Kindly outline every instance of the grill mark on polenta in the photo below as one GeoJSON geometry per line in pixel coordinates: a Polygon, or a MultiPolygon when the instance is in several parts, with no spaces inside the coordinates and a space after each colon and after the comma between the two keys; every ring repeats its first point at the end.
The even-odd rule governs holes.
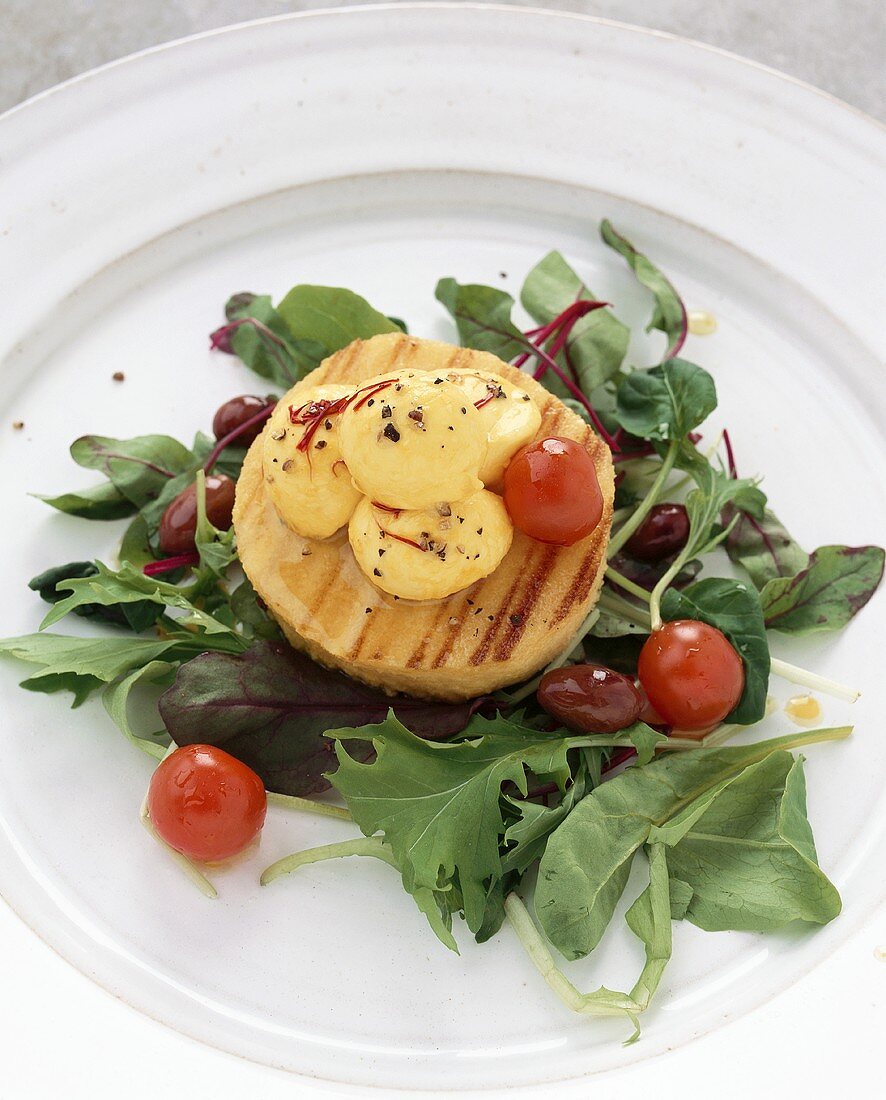
{"type": "MultiPolygon", "coordinates": [[[[431,663],[430,668],[438,668],[446,663],[462,633],[463,628],[469,617],[470,607],[464,600],[462,611],[455,616],[450,612],[449,618],[457,618],[457,624],[450,624],[451,628],[442,645],[431,663]]],[[[482,590],[482,583],[478,592],[482,590]]],[[[476,597],[476,592],[472,598],[476,597]]]]}
{"type": "Polygon", "coordinates": [[[336,593],[337,589],[336,582],[339,572],[339,565],[336,555],[329,555],[329,567],[325,570],[323,575],[315,585],[316,589],[315,598],[308,610],[308,620],[316,618],[321,608],[329,596],[336,593]]]}
{"type": "Polygon", "coordinates": [[[355,661],[360,654],[364,644],[368,637],[372,626],[372,615],[364,614],[364,621],[357,638],[347,655],[346,660],[355,661]]]}
{"type": "Polygon", "coordinates": [[[325,382],[334,381],[351,384],[348,376],[351,372],[351,367],[360,350],[359,343],[353,342],[345,348],[341,350],[328,360],[323,380],[325,382]]]}
{"type": "Polygon", "coordinates": [[[542,561],[522,590],[517,608],[520,616],[520,623],[514,624],[509,617],[501,619],[506,628],[493,655],[493,660],[500,661],[508,660],[519,644],[521,638],[526,629],[530,616],[543,592],[548,577],[555,566],[558,552],[555,547],[544,547],[542,561]]]}
{"type": "Polygon", "coordinates": [[[409,360],[414,359],[419,345],[412,339],[405,335],[397,343],[394,353],[391,357],[389,366],[379,373],[383,374],[389,371],[407,368],[409,360]],[[402,364],[401,365],[401,360],[405,360],[402,364]]]}
{"type": "Polygon", "coordinates": [[[434,635],[444,614],[449,618],[450,610],[450,599],[443,599],[435,612],[433,619],[422,635],[418,645],[406,661],[406,668],[416,668],[422,665],[432,636],[434,635]]]}
{"type": "Polygon", "coordinates": [[[553,617],[551,625],[556,626],[568,615],[574,605],[585,600],[596,579],[602,556],[602,541],[600,537],[598,528],[590,546],[580,565],[575,571],[570,586],[553,617]]]}
{"type": "MultiPolygon", "coordinates": [[[[522,607],[523,593],[532,589],[540,572],[546,575],[549,571],[550,549],[541,547],[543,560],[537,568],[534,563],[537,557],[535,547],[529,557],[523,575],[529,575],[529,581],[522,588],[517,584],[513,585],[505,601],[499,606],[494,620],[487,629],[476,649],[469,659],[471,665],[479,664],[487,657],[515,601],[520,601],[522,607]]],[[[535,600],[530,601],[534,604],[535,600]]]]}

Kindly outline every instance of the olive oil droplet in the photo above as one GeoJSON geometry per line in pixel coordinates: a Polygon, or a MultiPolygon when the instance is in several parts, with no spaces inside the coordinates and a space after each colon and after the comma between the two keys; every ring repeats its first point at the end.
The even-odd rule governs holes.
{"type": "Polygon", "coordinates": [[[688,313],[688,331],[694,335],[710,335],[717,331],[718,325],[717,319],[712,313],[702,310],[693,310],[688,313]]]}
{"type": "Polygon", "coordinates": [[[799,695],[791,698],[785,705],[785,711],[794,723],[805,726],[812,726],[818,721],[821,715],[821,707],[817,699],[810,695],[799,695]]]}

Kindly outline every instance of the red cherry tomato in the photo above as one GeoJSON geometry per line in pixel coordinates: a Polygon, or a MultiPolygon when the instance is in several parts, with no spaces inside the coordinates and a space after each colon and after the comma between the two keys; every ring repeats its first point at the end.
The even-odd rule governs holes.
{"type": "Polygon", "coordinates": [[[593,460],[583,446],[570,439],[550,437],[530,445],[517,453],[508,466],[504,478],[504,500],[512,521],[517,528],[538,541],[560,545],[571,545],[589,535],[600,522],[603,512],[603,498],[593,460]]]}
{"type": "Polygon", "coordinates": [[[666,623],[647,640],[641,651],[638,664],[638,675],[650,703],[668,725],[685,730],[699,730],[722,721],[738,703],[744,688],[744,668],[741,658],[723,634],[715,628],[695,620],[678,620],[666,623]]]}
{"type": "Polygon", "coordinates": [[[260,832],[266,816],[267,800],[263,783],[255,772],[226,752],[212,745],[190,745],[179,748],[159,764],[152,777],[148,793],[148,809],[152,825],[165,842],[188,857],[200,861],[222,860],[242,851],[260,832]]]}
{"type": "Polygon", "coordinates": [[[638,685],[638,689],[641,699],[641,709],[638,720],[646,724],[654,727],[661,726],[667,726],[668,724],[652,705],[642,685],[638,685]]]}

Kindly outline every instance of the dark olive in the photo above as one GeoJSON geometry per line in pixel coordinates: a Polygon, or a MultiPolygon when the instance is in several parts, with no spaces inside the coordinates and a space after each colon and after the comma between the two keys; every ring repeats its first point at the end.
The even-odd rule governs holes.
{"type": "MultiPolygon", "coordinates": [[[[241,395],[230,399],[220,406],[213,418],[213,432],[218,441],[233,432],[250,419],[263,410],[274,404],[274,400],[254,395],[241,395]]],[[[263,429],[265,421],[260,421],[239,435],[236,442],[241,446],[249,446],[256,439],[263,429]]]]}
{"type": "MultiPolygon", "coordinates": [[[[196,486],[192,484],[173,499],[164,512],[159,526],[159,542],[161,551],[167,555],[194,551],[197,517],[196,486]]],[[[231,526],[235,494],[235,483],[226,475],[208,475],[205,480],[206,488],[206,514],[212,525],[221,530],[226,530],[231,526]]]]}
{"type": "Polygon", "coordinates": [[[636,722],[644,705],[639,691],[631,679],[602,665],[584,664],[554,670],[544,675],[537,692],[538,700],[542,707],[569,728],[581,732],[607,734],[616,732],[636,722]]]}
{"type": "Polygon", "coordinates": [[[679,552],[686,544],[689,534],[689,520],[684,504],[664,503],[654,506],[638,529],[625,544],[625,550],[633,557],[644,562],[658,562],[679,552]]]}

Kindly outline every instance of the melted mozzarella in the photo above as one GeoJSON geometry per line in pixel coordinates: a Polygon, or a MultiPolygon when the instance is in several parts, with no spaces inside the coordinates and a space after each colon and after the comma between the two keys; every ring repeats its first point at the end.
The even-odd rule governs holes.
{"type": "Polygon", "coordinates": [[[306,451],[299,450],[297,445],[305,436],[309,426],[291,423],[290,407],[299,408],[313,403],[321,410],[323,402],[332,402],[347,396],[352,391],[349,387],[331,384],[318,386],[294,396],[291,391],[280,400],[263,434],[263,466],[267,491],[281,519],[296,533],[307,538],[326,538],[347,523],[360,498],[343,459],[339,439],[340,416],[321,417],[306,451]]]}
{"type": "Polygon", "coordinates": [[[393,595],[413,600],[440,599],[465,588],[493,572],[508,552],[513,537],[513,528],[501,498],[482,489],[463,500],[424,510],[385,511],[364,497],[355,510],[349,523],[349,538],[356,560],[365,574],[376,586],[393,595]]]}
{"type": "Polygon", "coordinates": [[[483,487],[479,475],[489,448],[480,415],[461,389],[434,372],[415,370],[378,376],[360,386],[361,396],[354,400],[341,416],[340,437],[342,453],[356,485],[371,500],[402,509],[424,509],[439,502],[464,499],[483,487]]]}
{"type": "Polygon", "coordinates": [[[486,486],[499,484],[513,455],[535,437],[541,424],[541,413],[528,393],[494,373],[470,368],[453,368],[444,376],[464,391],[469,402],[474,405],[481,404],[477,410],[488,441],[488,449],[485,462],[480,472],[481,479],[486,486]]]}

